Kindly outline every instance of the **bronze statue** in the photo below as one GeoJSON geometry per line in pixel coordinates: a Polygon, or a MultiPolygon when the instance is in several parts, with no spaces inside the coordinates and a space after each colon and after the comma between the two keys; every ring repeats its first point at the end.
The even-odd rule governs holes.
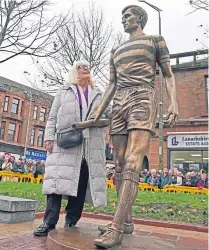
{"type": "Polygon", "coordinates": [[[110,225],[100,226],[99,229],[103,234],[100,238],[96,239],[94,243],[97,247],[110,248],[121,243],[123,238],[123,233],[132,233],[134,228],[132,220],[131,211],[132,205],[136,198],[138,191],[139,175],[143,159],[148,150],[150,140],[150,136],[154,131],[155,123],[157,112],[157,105],[154,87],[157,62],[162,71],[165,80],[165,84],[170,102],[168,117],[171,126],[175,124],[178,114],[178,107],[177,103],[175,81],[170,64],[169,53],[166,43],[163,37],[159,35],[154,36],[143,33],[148,17],[146,11],[141,7],[134,5],[130,5],[122,10],[122,22],[125,32],[130,34],[130,39],[117,47],[112,49],[110,61],[110,81],[102,101],[98,109],[94,115],[94,121],[98,121],[112,99],[113,99],[113,108],[111,126],[111,131],[113,146],[115,151],[116,167],[116,187],[119,200],[113,221],[110,225]]]}

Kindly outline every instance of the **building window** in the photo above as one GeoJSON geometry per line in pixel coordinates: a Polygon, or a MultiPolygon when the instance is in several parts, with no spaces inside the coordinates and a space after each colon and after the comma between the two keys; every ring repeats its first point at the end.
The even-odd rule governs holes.
{"type": "Polygon", "coordinates": [[[20,99],[13,98],[12,105],[11,113],[16,114],[18,114],[19,100],[20,99]]]}
{"type": "Polygon", "coordinates": [[[8,136],[8,141],[14,141],[15,137],[16,124],[10,123],[9,122],[8,136]]]}
{"type": "Polygon", "coordinates": [[[176,168],[180,171],[184,173],[191,171],[199,172],[202,169],[204,169],[204,171],[208,172],[208,152],[206,151],[201,150],[189,151],[184,150],[186,151],[181,150],[183,151],[171,151],[170,158],[170,165],[171,169],[176,168]]]}
{"type": "Polygon", "coordinates": [[[38,133],[38,147],[42,147],[43,146],[44,136],[44,131],[43,130],[39,130],[38,133]]]}
{"type": "Polygon", "coordinates": [[[206,91],[206,103],[207,101],[206,106],[206,110],[208,113],[209,107],[209,77],[207,76],[205,77],[206,91]]]}
{"type": "Polygon", "coordinates": [[[7,96],[6,95],[4,103],[4,107],[3,111],[6,112],[8,112],[9,102],[9,97],[7,96]]]}
{"type": "Polygon", "coordinates": [[[31,132],[30,141],[30,145],[34,146],[32,145],[34,145],[35,137],[35,129],[33,128],[31,128],[31,132]]]}
{"type": "Polygon", "coordinates": [[[36,106],[34,106],[33,119],[36,120],[37,119],[38,111],[38,107],[36,106]]]}
{"type": "Polygon", "coordinates": [[[46,108],[41,108],[40,115],[40,121],[45,122],[46,118],[46,108]]]}
{"type": "Polygon", "coordinates": [[[0,139],[4,139],[5,131],[6,122],[4,121],[1,122],[0,135],[0,139]]]}

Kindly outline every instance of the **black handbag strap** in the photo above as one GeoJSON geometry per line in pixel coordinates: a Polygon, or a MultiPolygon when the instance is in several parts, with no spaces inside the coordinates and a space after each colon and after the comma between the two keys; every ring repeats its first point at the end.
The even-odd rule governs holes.
{"type": "Polygon", "coordinates": [[[89,107],[88,111],[86,115],[85,121],[86,121],[91,111],[93,105],[93,101],[92,101],[89,107]]]}

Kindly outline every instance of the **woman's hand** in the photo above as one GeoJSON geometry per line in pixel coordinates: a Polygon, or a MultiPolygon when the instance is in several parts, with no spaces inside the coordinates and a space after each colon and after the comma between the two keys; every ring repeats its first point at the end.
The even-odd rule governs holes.
{"type": "Polygon", "coordinates": [[[53,149],[53,143],[55,142],[51,141],[45,141],[45,149],[50,153],[52,153],[53,149]]]}

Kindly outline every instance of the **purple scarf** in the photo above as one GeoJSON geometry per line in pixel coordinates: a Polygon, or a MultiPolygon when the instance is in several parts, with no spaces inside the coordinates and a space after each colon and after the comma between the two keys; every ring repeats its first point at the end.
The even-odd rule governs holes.
{"type": "MultiPolygon", "coordinates": [[[[80,119],[82,122],[82,103],[81,94],[79,88],[76,86],[78,94],[78,97],[80,109],[80,119]]],[[[88,86],[84,92],[83,91],[87,104],[88,107],[88,86]]]]}

